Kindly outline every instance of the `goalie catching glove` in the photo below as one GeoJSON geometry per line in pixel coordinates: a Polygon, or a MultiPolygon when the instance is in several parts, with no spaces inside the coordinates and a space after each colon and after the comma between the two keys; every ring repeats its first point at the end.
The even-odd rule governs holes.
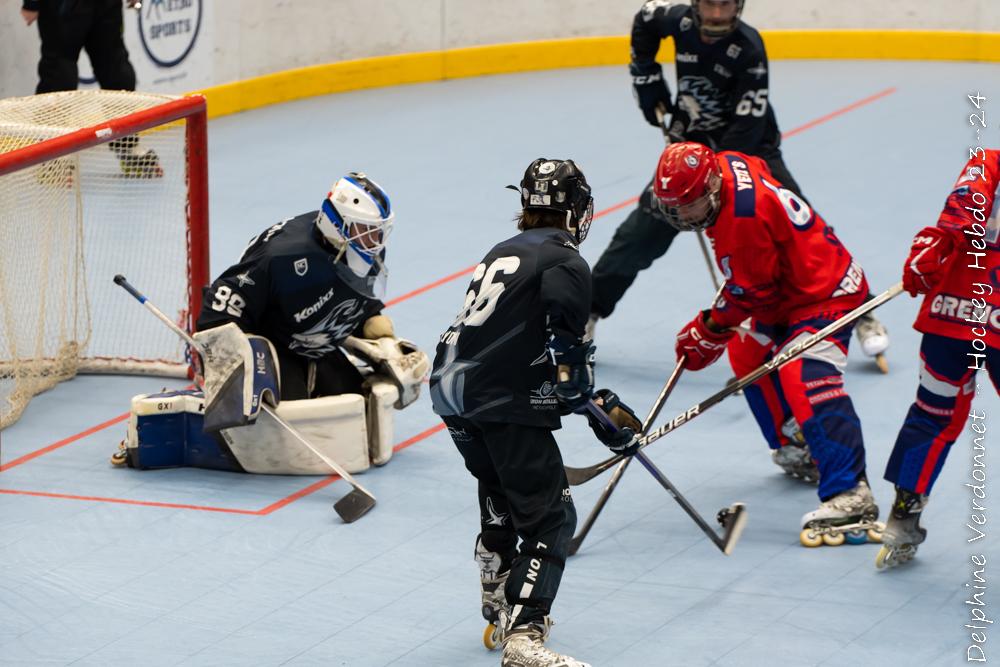
{"type": "Polygon", "coordinates": [[[932,291],[945,276],[943,269],[954,250],[953,236],[947,231],[937,227],[925,227],[915,236],[912,242],[910,252],[903,269],[903,287],[912,296],[932,291]]]}
{"type": "Polygon", "coordinates": [[[613,453],[625,456],[631,456],[639,449],[640,445],[637,433],[641,432],[641,423],[631,408],[621,401],[617,394],[609,389],[601,389],[594,393],[595,401],[615,426],[615,431],[605,425],[603,421],[588,412],[586,414],[590,426],[599,440],[609,448],[613,453]]]}
{"type": "Polygon", "coordinates": [[[430,366],[429,359],[425,353],[419,350],[415,344],[407,340],[386,336],[374,340],[350,336],[341,343],[348,351],[360,357],[393,382],[399,390],[399,397],[394,407],[401,409],[418,399],[421,386],[430,366]]]}

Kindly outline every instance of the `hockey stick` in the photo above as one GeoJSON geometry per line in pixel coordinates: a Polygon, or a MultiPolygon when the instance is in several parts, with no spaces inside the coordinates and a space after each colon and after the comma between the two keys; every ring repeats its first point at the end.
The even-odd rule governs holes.
{"type": "MultiPolygon", "coordinates": [[[[628,457],[620,463],[584,523],[578,534],[574,536],[570,544],[569,555],[574,555],[579,549],[616,487],[632,460],[632,457],[628,457]]],[[[683,362],[679,361],[676,365],[642,424],[642,433],[646,432],[652,425],[680,377],[684,369],[683,362]]]]}
{"type": "MultiPolygon", "coordinates": [[[[720,282],[717,275],[715,266],[711,258],[707,243],[704,237],[703,231],[699,230],[696,233],[699,244],[709,272],[714,289],[718,290],[720,287],[720,282]]],[[[668,146],[674,143],[674,138],[670,135],[668,126],[665,122],[666,118],[666,108],[661,104],[654,110],[666,144],[668,146]]]]}
{"type": "MultiPolygon", "coordinates": [[[[322,453],[294,428],[278,415],[269,405],[261,402],[262,409],[297,440],[325,463],[339,476],[353,486],[352,491],[336,502],[333,507],[345,523],[351,523],[367,513],[376,503],[375,497],[354,479],[350,474],[334,461],[322,453]]],[[[114,276],[114,282],[125,290],[165,324],[204,359],[205,355],[203,347],[189,334],[148,301],[147,297],[134,288],[121,274],[114,276]]]]}
{"type": "MultiPolygon", "coordinates": [[[[744,529],[747,519],[745,504],[737,502],[718,512],[717,519],[723,529],[722,535],[718,534],[649,458],[642,451],[637,451],[634,456],[670,494],[720,550],[727,555],[731,553],[744,529]]],[[[591,399],[587,404],[586,409],[608,428],[614,430],[616,427],[605,412],[591,399]]],[[[680,362],[677,367],[682,367],[680,362]]]]}
{"type": "MultiPolygon", "coordinates": [[[[899,282],[873,299],[861,305],[821,330],[801,340],[742,378],[680,414],[665,424],[640,438],[642,449],[684,424],[692,420],[729,396],[746,387],[800,355],[832,334],[855,321],[862,316],[887,302],[902,292],[902,283],[899,282]]],[[[576,468],[566,467],[567,478],[571,485],[578,485],[586,482],[622,461],[625,457],[619,455],[585,468],[576,468]]]]}

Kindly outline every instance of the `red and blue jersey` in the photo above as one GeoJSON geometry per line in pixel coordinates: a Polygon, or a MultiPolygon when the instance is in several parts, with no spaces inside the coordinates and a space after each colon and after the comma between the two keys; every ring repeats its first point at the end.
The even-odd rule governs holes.
{"type": "Polygon", "coordinates": [[[807,203],[776,180],[762,159],[726,150],[716,157],[722,173],[720,211],[716,222],[705,231],[712,242],[718,266],[727,280],[724,294],[711,313],[712,320],[731,328],[750,316],[765,324],[784,324],[826,313],[850,310],[861,304],[869,290],[863,270],[820,216],[807,203]]]}
{"type": "Polygon", "coordinates": [[[965,166],[947,199],[936,226],[949,232],[954,244],[954,249],[945,268],[946,274],[941,283],[925,296],[914,327],[919,331],[971,342],[974,335],[984,340],[988,346],[1000,349],[1000,226],[1000,151],[979,149],[965,166]],[[974,329],[981,333],[984,328],[986,336],[979,336],[974,329]]]}

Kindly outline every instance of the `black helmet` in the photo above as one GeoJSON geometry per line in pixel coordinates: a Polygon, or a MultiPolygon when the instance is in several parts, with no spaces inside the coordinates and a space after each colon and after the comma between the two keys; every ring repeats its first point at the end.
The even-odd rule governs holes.
{"type": "Polygon", "coordinates": [[[575,235],[578,244],[586,238],[593,215],[593,200],[590,188],[583,173],[572,160],[565,160],[538,158],[529,165],[520,184],[521,203],[524,210],[554,210],[566,213],[566,225],[568,230],[575,235]]]}
{"type": "Polygon", "coordinates": [[[699,8],[699,0],[691,0],[692,10],[695,25],[703,35],[709,38],[718,39],[724,37],[734,31],[739,23],[741,14],[744,6],[744,0],[735,0],[736,6],[736,12],[732,21],[728,27],[721,29],[714,29],[704,26],[699,8]]]}

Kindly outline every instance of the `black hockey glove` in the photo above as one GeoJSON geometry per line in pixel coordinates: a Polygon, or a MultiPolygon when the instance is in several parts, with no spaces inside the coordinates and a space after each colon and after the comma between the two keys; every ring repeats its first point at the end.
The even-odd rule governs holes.
{"type": "Polygon", "coordinates": [[[588,342],[569,345],[561,339],[555,337],[548,343],[557,367],[557,382],[554,393],[563,409],[563,414],[568,414],[582,408],[592,395],[594,386],[594,360],[595,346],[588,342]]]}
{"type": "Polygon", "coordinates": [[[613,431],[606,426],[602,421],[587,411],[586,415],[590,426],[599,440],[609,448],[614,453],[625,456],[630,456],[636,453],[640,446],[637,434],[641,431],[641,423],[633,411],[610,389],[602,389],[595,392],[595,399],[617,429],[613,431]]]}
{"type": "Polygon", "coordinates": [[[647,64],[630,63],[630,69],[635,97],[646,120],[655,127],[660,127],[660,122],[657,117],[656,110],[658,106],[662,106],[665,115],[674,112],[669,89],[663,77],[662,68],[659,63],[654,62],[647,64]]]}

